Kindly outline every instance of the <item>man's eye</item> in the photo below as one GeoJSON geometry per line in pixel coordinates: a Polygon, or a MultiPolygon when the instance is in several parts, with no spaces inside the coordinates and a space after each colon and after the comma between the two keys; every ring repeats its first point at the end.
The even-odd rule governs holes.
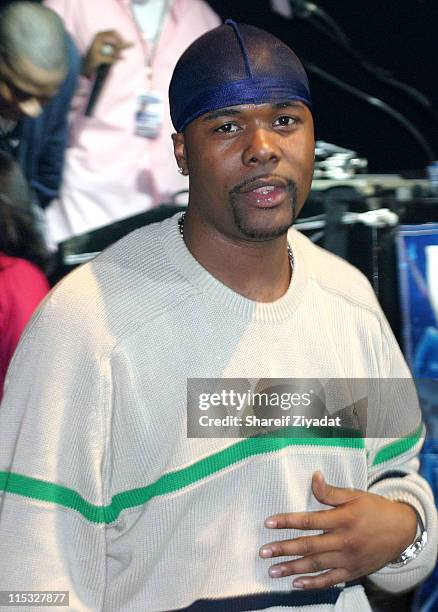
{"type": "Polygon", "coordinates": [[[295,125],[297,123],[297,119],[295,117],[287,116],[280,116],[275,120],[274,125],[277,126],[287,126],[287,127],[295,125]]]}
{"type": "Polygon", "coordinates": [[[237,132],[239,128],[238,127],[235,123],[226,123],[215,129],[216,132],[223,133],[233,133],[237,132]]]}

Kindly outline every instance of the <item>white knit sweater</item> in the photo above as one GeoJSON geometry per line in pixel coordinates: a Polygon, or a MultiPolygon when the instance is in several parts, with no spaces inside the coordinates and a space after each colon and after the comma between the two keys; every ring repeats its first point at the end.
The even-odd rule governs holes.
{"type": "Polygon", "coordinates": [[[330,602],[337,590],[324,591],[307,602],[291,598],[292,578],[272,579],[267,575],[271,561],[258,558],[259,546],[285,535],[264,528],[264,519],[273,513],[322,509],[309,490],[312,473],[320,468],[331,485],[364,489],[412,503],[424,517],[430,540],[417,559],[401,569],[385,568],[370,577],[379,585],[392,591],[405,590],[424,578],[433,568],[436,552],[436,513],[430,489],[417,472],[422,432],[417,407],[396,394],[373,408],[386,431],[405,423],[407,439],[340,440],[275,438],[262,442],[252,439],[189,439],[186,433],[187,378],[402,378],[408,376],[406,365],[366,278],[348,264],[317,247],[293,229],[289,234],[296,264],[290,286],[283,298],[271,303],[255,303],[228,289],[204,270],[185,247],[175,217],[134,232],[62,281],[34,318],[13,361],[0,414],[0,520],[0,590],[69,590],[71,610],[116,612],[165,611],[189,608],[193,610],[329,610],[370,610],[361,585],[344,589],[334,604],[330,602]]]}

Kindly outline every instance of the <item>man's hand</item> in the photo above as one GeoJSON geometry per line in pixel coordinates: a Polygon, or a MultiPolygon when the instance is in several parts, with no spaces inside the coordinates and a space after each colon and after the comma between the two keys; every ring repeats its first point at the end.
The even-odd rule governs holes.
{"type": "Polygon", "coordinates": [[[89,77],[95,72],[100,65],[107,64],[111,65],[117,61],[120,57],[120,53],[125,49],[133,46],[133,43],[124,41],[117,31],[113,30],[109,31],[103,31],[96,34],[90,47],[83,61],[82,70],[82,75],[89,77]]]}
{"type": "Polygon", "coordinates": [[[279,529],[320,530],[322,534],[274,542],[264,545],[259,552],[262,558],[289,556],[298,556],[302,558],[292,561],[286,561],[272,566],[269,571],[271,577],[283,577],[292,575],[326,571],[315,577],[303,576],[294,581],[294,587],[311,589],[325,588],[371,574],[397,558],[414,540],[417,526],[417,519],[415,510],[407,504],[388,500],[381,496],[359,490],[332,486],[326,483],[321,472],[315,472],[312,479],[312,491],[317,500],[334,508],[322,511],[280,514],[269,517],[265,522],[265,527],[279,529]]]}

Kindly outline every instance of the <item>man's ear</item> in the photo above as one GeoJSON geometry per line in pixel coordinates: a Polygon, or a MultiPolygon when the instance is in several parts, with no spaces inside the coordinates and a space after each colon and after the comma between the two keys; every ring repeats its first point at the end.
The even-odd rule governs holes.
{"type": "Polygon", "coordinates": [[[172,134],[172,138],[174,147],[174,153],[176,161],[178,166],[178,170],[182,175],[186,176],[189,174],[188,167],[184,134],[182,132],[172,134]]]}

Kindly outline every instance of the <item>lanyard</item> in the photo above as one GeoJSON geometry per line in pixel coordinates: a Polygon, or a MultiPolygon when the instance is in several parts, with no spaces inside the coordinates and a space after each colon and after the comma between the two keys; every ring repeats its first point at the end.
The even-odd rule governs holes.
{"type": "Polygon", "coordinates": [[[145,34],[137,17],[131,1],[130,6],[131,14],[135,23],[145,57],[145,68],[147,81],[152,82],[152,77],[153,71],[152,66],[160,38],[164,27],[165,21],[170,9],[171,0],[163,0],[161,11],[155,35],[152,40],[147,40],[145,34]],[[149,44],[149,53],[146,53],[145,48],[145,39],[149,44]]]}

